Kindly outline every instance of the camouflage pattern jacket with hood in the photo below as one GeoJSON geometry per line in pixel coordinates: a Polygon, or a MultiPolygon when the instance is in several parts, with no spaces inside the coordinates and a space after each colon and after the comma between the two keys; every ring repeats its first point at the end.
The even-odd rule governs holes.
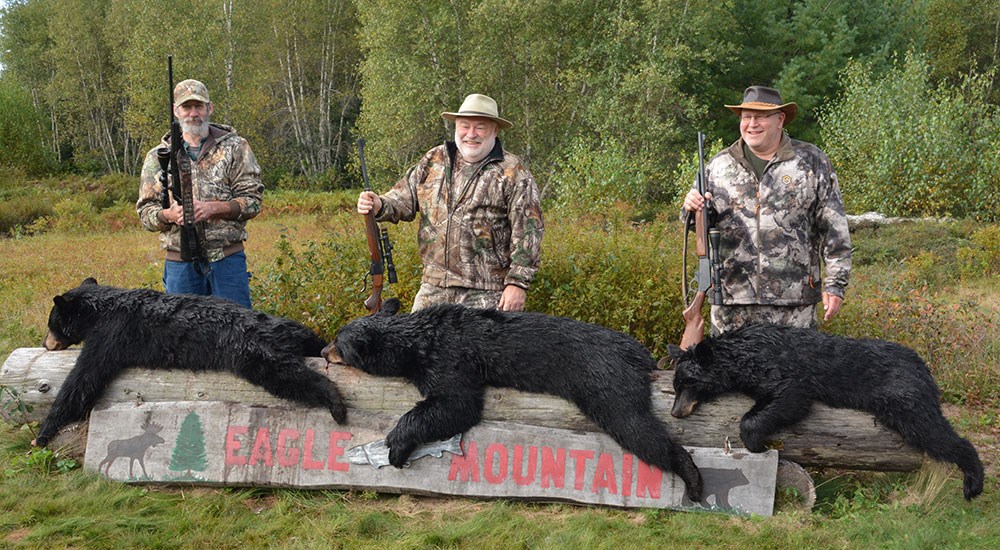
{"type": "Polygon", "coordinates": [[[423,268],[422,282],[441,287],[461,287],[485,290],[502,290],[508,283],[528,290],[540,263],[543,222],[538,189],[532,176],[517,156],[503,150],[499,138],[489,156],[473,166],[469,178],[454,177],[453,168],[458,147],[450,141],[431,150],[392,189],[382,196],[382,207],[375,218],[380,221],[398,222],[414,220],[418,211],[421,215],[418,242],[423,268]]]}
{"type": "MultiPolygon", "coordinates": [[[[194,198],[201,201],[227,201],[232,209],[228,219],[215,219],[205,222],[205,241],[202,245],[209,262],[223,259],[223,248],[247,240],[246,221],[256,216],[261,210],[264,187],[260,178],[260,168],[247,141],[238,135],[232,127],[211,122],[207,139],[203,143],[197,160],[192,163],[192,181],[194,198]]],[[[147,230],[160,232],[161,248],[171,251],[180,251],[180,229],[178,225],[161,223],[157,216],[162,209],[161,200],[162,188],[158,178],[160,169],[155,147],[146,155],[141,174],[141,184],[136,209],[142,226],[147,230]]],[[[169,133],[163,138],[160,147],[169,147],[169,133]]]]}
{"type": "Polygon", "coordinates": [[[816,146],[783,136],[777,154],[767,165],[759,182],[745,157],[742,139],[716,155],[706,166],[707,191],[711,192],[721,234],[720,256],[722,260],[721,274],[724,305],[743,305],[756,304],[782,306],[812,305],[821,301],[823,291],[842,297],[848,284],[851,267],[851,246],[848,227],[836,174],[827,156],[816,146]],[[821,262],[825,264],[826,278],[821,280],[821,262]]]}

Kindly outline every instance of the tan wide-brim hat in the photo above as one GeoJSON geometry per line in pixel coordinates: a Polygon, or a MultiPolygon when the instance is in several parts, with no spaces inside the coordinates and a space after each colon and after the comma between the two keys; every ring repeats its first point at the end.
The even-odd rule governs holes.
{"type": "Polygon", "coordinates": [[[798,105],[793,102],[783,103],[780,93],[775,89],[762,86],[750,86],[745,89],[742,103],[738,105],[724,105],[739,116],[743,110],[780,110],[786,114],[784,124],[788,124],[797,117],[798,105]]]}
{"type": "Polygon", "coordinates": [[[445,112],[440,115],[444,118],[453,122],[457,117],[478,117],[491,119],[498,124],[499,129],[510,129],[514,124],[499,116],[497,104],[495,100],[490,97],[480,94],[470,94],[464,100],[458,112],[445,112]]]}

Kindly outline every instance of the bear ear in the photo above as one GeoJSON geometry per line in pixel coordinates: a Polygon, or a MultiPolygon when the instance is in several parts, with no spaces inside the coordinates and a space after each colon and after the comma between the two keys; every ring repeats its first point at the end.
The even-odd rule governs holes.
{"type": "Polygon", "coordinates": [[[80,286],[97,285],[98,284],[97,280],[93,277],[89,277],[82,281],[82,282],[80,286]]]}
{"type": "Polygon", "coordinates": [[[383,314],[386,316],[392,316],[397,314],[400,308],[400,302],[398,298],[391,298],[383,302],[382,306],[378,314],[383,314]]]}
{"type": "Polygon", "coordinates": [[[697,343],[694,349],[695,360],[700,364],[705,365],[711,364],[714,360],[714,356],[710,342],[705,341],[697,343]]]}
{"type": "Polygon", "coordinates": [[[54,306],[58,309],[63,309],[69,304],[69,300],[68,300],[62,295],[56,295],[53,299],[54,306]]]}

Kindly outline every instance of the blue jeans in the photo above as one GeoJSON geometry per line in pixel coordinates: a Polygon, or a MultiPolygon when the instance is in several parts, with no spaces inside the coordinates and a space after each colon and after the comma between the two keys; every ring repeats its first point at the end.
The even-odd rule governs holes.
{"type": "Polygon", "coordinates": [[[252,308],[251,304],[248,273],[245,252],[241,251],[207,265],[210,269],[207,275],[197,273],[194,262],[165,261],[163,282],[167,293],[180,293],[202,295],[211,295],[227,299],[248,308],[252,308]]]}

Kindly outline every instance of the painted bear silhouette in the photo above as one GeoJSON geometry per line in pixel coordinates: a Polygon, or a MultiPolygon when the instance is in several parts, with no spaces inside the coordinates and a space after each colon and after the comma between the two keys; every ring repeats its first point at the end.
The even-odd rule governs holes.
{"type": "Polygon", "coordinates": [[[327,408],[338,423],[346,421],[346,409],[339,391],[333,381],[305,365],[305,357],[319,355],[326,342],[300,323],[247,309],[230,301],[215,297],[164,293],[147,289],[131,290],[99,285],[93,278],[87,278],[80,286],[54,298],[44,345],[49,350],[60,350],[83,341],[83,347],[74,366],[62,385],[34,443],[44,446],[65,424],[83,419],[106,388],[123,370],[132,367],[160,369],[210,370],[231,372],[265,389],[274,395],[309,406],[327,408]]]}
{"type": "Polygon", "coordinates": [[[681,419],[692,413],[699,403],[727,392],[743,392],[755,400],[754,406],[740,420],[740,435],[747,449],[754,452],[765,451],[767,436],[805,419],[815,401],[834,407],[858,409],[872,413],[879,422],[899,433],[905,442],[936,460],[956,464],[964,474],[963,493],[968,501],[983,491],[984,470],[976,450],[970,442],[960,437],[941,412],[938,388],[927,366],[915,351],[895,343],[870,339],[855,339],[827,334],[816,330],[774,325],[750,326],[707,339],[683,351],[676,346],[668,346],[668,352],[677,365],[673,383],[676,395],[672,415],[681,419]]]}
{"type": "Polygon", "coordinates": [[[486,386],[508,387],[523,391],[546,393],[569,400],[629,452],[664,471],[676,473],[684,481],[690,500],[700,501],[703,481],[689,453],[673,440],[666,427],[651,410],[650,374],[657,363],[646,349],[633,338],[610,329],[565,318],[525,312],[516,313],[467,308],[459,305],[438,305],[410,314],[395,315],[399,308],[399,300],[387,300],[378,314],[359,318],[342,327],[323,353],[330,362],[341,362],[376,376],[403,376],[415,385],[424,399],[402,417],[386,437],[391,465],[401,468],[417,446],[465,432],[481,421],[486,386]]]}

